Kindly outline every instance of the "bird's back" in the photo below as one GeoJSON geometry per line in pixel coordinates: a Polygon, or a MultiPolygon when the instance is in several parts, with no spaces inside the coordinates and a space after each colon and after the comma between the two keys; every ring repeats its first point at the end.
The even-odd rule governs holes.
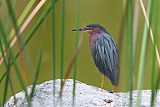
{"type": "Polygon", "coordinates": [[[93,58],[94,62],[96,66],[99,70],[102,73],[109,78],[114,86],[118,86],[119,82],[119,62],[118,53],[118,49],[112,38],[106,33],[104,33],[100,35],[96,35],[96,37],[90,37],[90,43],[91,51],[93,58]]]}

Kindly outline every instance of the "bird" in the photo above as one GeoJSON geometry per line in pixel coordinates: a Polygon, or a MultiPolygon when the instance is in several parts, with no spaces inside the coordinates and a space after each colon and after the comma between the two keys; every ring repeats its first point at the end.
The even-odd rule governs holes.
{"type": "Polygon", "coordinates": [[[119,55],[118,48],[116,44],[111,36],[108,32],[102,25],[98,24],[89,24],[84,27],[78,29],[74,29],[71,31],[78,31],[87,32],[89,35],[89,45],[91,53],[91,55],[93,59],[94,63],[98,69],[102,74],[102,78],[101,89],[103,86],[104,78],[105,76],[108,77],[114,87],[113,92],[117,91],[117,88],[119,84],[120,71],[119,62],[119,55]]]}

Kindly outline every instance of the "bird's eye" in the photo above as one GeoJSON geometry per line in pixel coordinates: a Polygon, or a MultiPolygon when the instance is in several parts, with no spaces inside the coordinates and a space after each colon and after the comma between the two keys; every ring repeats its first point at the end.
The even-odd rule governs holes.
{"type": "Polygon", "coordinates": [[[93,27],[87,27],[87,30],[93,30],[93,27]]]}
{"type": "Polygon", "coordinates": [[[94,29],[92,28],[94,27],[89,27],[90,30],[94,29]]]}

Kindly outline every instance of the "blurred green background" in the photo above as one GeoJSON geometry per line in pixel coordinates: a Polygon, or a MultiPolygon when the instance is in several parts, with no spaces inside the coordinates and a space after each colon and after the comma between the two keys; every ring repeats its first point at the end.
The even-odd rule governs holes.
{"type": "MultiPolygon", "coordinates": [[[[120,28],[124,11],[124,7],[125,1],[123,0],[80,0],[80,26],[85,26],[92,23],[98,23],[104,26],[112,36],[117,44],[119,44],[120,34],[120,28]]],[[[45,19],[45,20],[27,46],[27,49],[30,55],[32,62],[30,63],[34,69],[37,63],[38,54],[40,50],[41,44],[43,48],[43,56],[40,74],[38,80],[38,84],[48,80],[52,80],[52,51],[51,42],[52,44],[51,37],[51,12],[45,19]]],[[[77,68],[77,80],[95,86],[100,87],[101,83],[101,75],[95,66],[92,60],[90,53],[88,39],[88,33],[83,34],[84,38],[83,43],[78,57],[77,68]]],[[[76,27],[76,0],[66,0],[65,9],[65,34],[64,67],[64,71],[66,71],[75,48],[74,43],[75,45],[75,33],[70,30],[76,27]]],[[[119,91],[127,91],[129,88],[128,81],[129,83],[129,76],[128,54],[127,35],[122,36],[123,42],[123,47],[122,49],[120,55],[121,57],[120,61],[121,69],[119,91]]],[[[61,24],[61,4],[60,0],[56,4],[56,18],[55,16],[56,24],[56,74],[57,72],[56,78],[60,78],[60,46],[61,24]]],[[[136,89],[137,84],[139,59],[141,46],[141,40],[144,23],[144,18],[141,11],[139,15],[138,35],[136,51],[135,56],[136,56],[135,60],[134,75],[134,89],[136,89]]],[[[144,77],[143,89],[147,89],[150,88],[150,77],[152,50],[153,45],[152,44],[149,36],[147,44],[148,46],[146,56],[146,65],[144,70],[146,70],[144,77]]],[[[22,72],[26,72],[25,76],[26,86],[31,85],[34,72],[30,70],[28,65],[24,62],[23,54],[17,59],[21,67],[22,72]]],[[[16,16],[18,17],[26,5],[28,1],[26,0],[17,0],[16,9],[16,16]]],[[[3,20],[3,24],[5,24],[8,14],[5,3],[2,3],[0,10],[0,16],[3,20]]],[[[24,39],[30,30],[31,30],[34,23],[45,8],[46,4],[32,21],[27,28],[23,34],[22,34],[24,39]]],[[[18,93],[21,89],[16,76],[14,72],[12,72],[12,76],[14,88],[18,93]]],[[[106,78],[104,85],[104,89],[108,90],[112,90],[111,82],[106,78]]],[[[4,71],[4,66],[0,64],[0,76],[4,71]]],[[[14,46],[15,53],[19,47],[14,46]]],[[[157,37],[158,41],[160,40],[160,37],[157,37]]],[[[4,86],[3,82],[0,87],[4,86]]],[[[160,47],[160,43],[158,43],[158,47],[160,47]]],[[[160,23],[158,28],[160,29],[160,23]]],[[[158,29],[158,35],[160,32],[158,29]]],[[[157,69],[159,67],[156,65],[157,69]]],[[[156,72],[155,76],[158,73],[156,72]]],[[[3,91],[0,92],[1,94],[3,91]]],[[[160,52],[160,48],[159,49],[160,52]]]]}

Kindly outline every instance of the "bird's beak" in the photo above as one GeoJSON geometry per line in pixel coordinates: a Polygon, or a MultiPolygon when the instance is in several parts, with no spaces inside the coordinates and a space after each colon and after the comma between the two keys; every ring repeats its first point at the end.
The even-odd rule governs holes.
{"type": "Polygon", "coordinates": [[[89,29],[85,27],[84,28],[76,29],[71,30],[73,31],[87,31],[89,29]]]}

